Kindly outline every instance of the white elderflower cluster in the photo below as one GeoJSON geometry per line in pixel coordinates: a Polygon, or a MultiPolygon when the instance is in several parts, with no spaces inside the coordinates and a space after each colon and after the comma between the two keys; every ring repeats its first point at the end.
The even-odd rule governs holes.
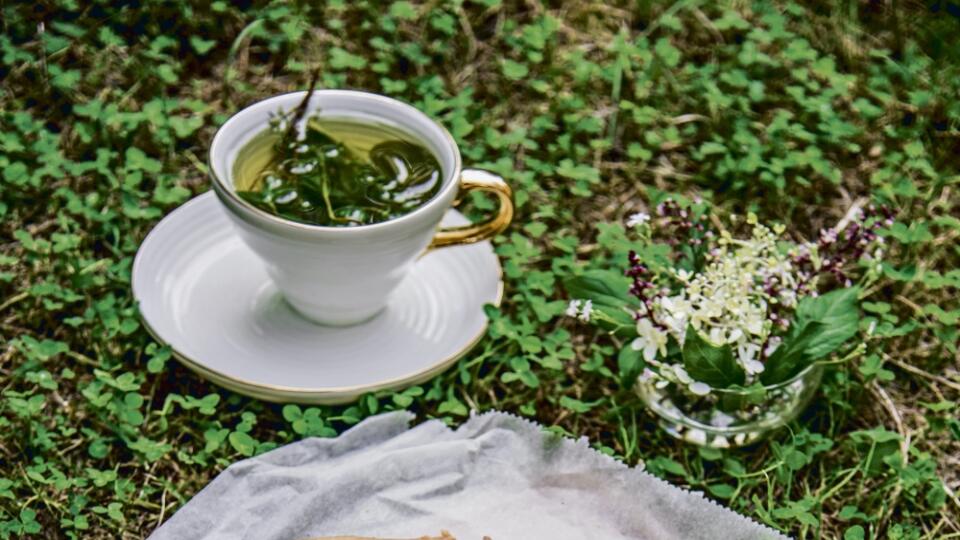
{"type": "MultiPolygon", "coordinates": [[[[643,309],[638,314],[637,337],[631,345],[637,350],[642,350],[646,362],[655,364],[665,356],[668,336],[672,336],[682,348],[689,325],[715,345],[729,344],[742,367],[751,377],[764,371],[761,350],[768,356],[780,342],[769,338],[775,326],[787,324],[783,312],[795,308],[799,281],[790,254],[780,252],[776,242],[783,229],[772,230],[756,221],[752,214],[747,221],[753,225],[751,238],[737,240],[724,231],[700,272],[693,273],[680,269],[673,270],[673,275],[681,287],[676,293],[654,297],[651,310],[643,309]]],[[[661,376],[676,383],[692,384],[686,372],[681,373],[672,365],[670,369],[659,369],[661,376]]],[[[690,390],[695,393],[705,393],[701,382],[690,390]]]]}
{"type": "Polygon", "coordinates": [[[582,300],[575,299],[570,301],[566,310],[565,314],[570,317],[575,317],[584,322],[589,322],[590,320],[593,309],[592,299],[582,300]]]}

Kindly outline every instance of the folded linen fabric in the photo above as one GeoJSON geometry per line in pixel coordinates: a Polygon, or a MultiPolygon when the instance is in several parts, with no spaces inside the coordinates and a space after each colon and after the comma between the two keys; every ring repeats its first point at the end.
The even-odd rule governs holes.
{"type": "Polygon", "coordinates": [[[680,489],[636,468],[631,468],[590,448],[585,439],[573,440],[547,432],[536,423],[497,411],[474,416],[454,431],[436,419],[409,428],[413,415],[404,411],[372,416],[334,439],[309,438],[231,465],[149,537],[153,540],[300,540],[328,536],[418,538],[444,530],[460,540],[472,540],[488,537],[493,540],[750,539],[785,538],[780,534],[716,504],[699,493],[680,489]]]}

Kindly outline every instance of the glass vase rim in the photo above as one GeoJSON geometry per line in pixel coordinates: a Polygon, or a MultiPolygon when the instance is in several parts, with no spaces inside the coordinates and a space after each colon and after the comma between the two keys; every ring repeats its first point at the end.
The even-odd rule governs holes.
{"type": "MultiPolygon", "coordinates": [[[[764,383],[763,387],[765,391],[771,391],[786,387],[804,378],[816,369],[822,369],[822,364],[817,362],[813,362],[805,368],[792,377],[784,381],[768,385],[764,383]]],[[[711,392],[732,395],[749,395],[754,392],[749,388],[711,388],[711,392]]]]}

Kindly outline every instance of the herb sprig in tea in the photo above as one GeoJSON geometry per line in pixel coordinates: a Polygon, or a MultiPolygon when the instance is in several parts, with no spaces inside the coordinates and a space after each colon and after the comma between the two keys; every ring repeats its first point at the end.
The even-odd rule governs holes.
{"type": "Polygon", "coordinates": [[[404,139],[390,128],[348,120],[327,119],[315,115],[308,117],[302,130],[290,127],[291,119],[278,117],[266,132],[254,138],[241,153],[236,172],[238,195],[258,208],[292,221],[327,226],[355,226],[382,222],[407,214],[427,202],[438,192],[442,181],[440,167],[435,157],[425,147],[404,139]],[[265,150],[271,152],[263,166],[252,156],[265,150]]]}

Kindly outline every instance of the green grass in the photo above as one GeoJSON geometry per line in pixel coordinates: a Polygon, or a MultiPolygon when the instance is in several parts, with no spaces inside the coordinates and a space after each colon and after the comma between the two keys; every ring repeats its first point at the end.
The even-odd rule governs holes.
{"type": "MultiPolygon", "coordinates": [[[[332,436],[370,414],[402,408],[457,424],[472,410],[503,409],[533,418],[561,433],[588,437],[596,448],[709,496],[745,515],[801,538],[960,538],[960,449],[958,335],[960,272],[960,116],[957,21],[947,1],[933,14],[923,4],[847,2],[799,5],[780,2],[580,3],[474,1],[406,2],[257,3],[241,10],[222,0],[205,9],[147,0],[137,9],[62,0],[57,6],[5,3],[0,19],[0,537],[105,538],[145,536],[229,463],[306,436],[332,436]],[[465,162],[501,173],[516,188],[517,221],[496,243],[506,274],[506,298],[481,345],[446,374],[402,393],[366,396],[353,406],[310,408],[266,404],[222,390],[189,373],[149,337],[139,322],[129,286],[131,260],[145,234],[166,212],[209,187],[204,155],[213,132],[231,113],[264,96],[304,87],[313,66],[322,70],[321,87],[364,88],[408,101],[447,126],[462,146],[465,162]],[[672,195],[709,199],[719,214],[751,212],[786,223],[797,236],[834,222],[859,197],[895,208],[898,223],[884,233],[890,245],[882,279],[863,306],[866,355],[852,363],[831,366],[816,403],[787,429],[753,448],[720,452],[682,445],[661,432],[619,375],[616,340],[562,316],[567,297],[560,282],[576,268],[623,266],[624,217],[672,195]]],[[[478,213],[492,205],[480,197],[471,203],[478,213]]]]}

